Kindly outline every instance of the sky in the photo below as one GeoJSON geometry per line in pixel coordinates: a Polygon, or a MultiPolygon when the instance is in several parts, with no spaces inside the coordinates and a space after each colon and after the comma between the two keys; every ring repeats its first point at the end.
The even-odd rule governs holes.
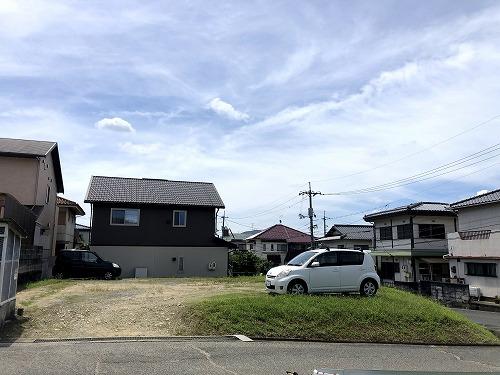
{"type": "Polygon", "coordinates": [[[0,13],[0,137],[58,141],[65,188],[64,196],[81,204],[88,215],[77,220],[87,225],[91,208],[83,202],[91,175],[138,177],[214,182],[225,204],[227,221],[233,232],[264,228],[280,222],[307,232],[308,219],[300,219],[299,214],[307,215],[308,200],[298,193],[307,189],[309,180],[314,191],[331,194],[314,196],[316,235],[323,234],[322,215],[326,211],[327,227],[335,223],[363,223],[365,213],[419,201],[453,202],[500,186],[499,152],[493,148],[479,158],[463,159],[500,142],[500,4],[496,1],[246,1],[43,1],[1,0],[0,13]],[[443,171],[420,182],[362,193],[356,191],[413,176],[459,160],[443,171]]]}

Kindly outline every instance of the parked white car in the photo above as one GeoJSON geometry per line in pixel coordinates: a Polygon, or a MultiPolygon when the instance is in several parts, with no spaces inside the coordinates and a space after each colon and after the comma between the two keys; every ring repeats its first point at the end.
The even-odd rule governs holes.
{"type": "Polygon", "coordinates": [[[380,279],[376,272],[374,261],[368,252],[356,250],[318,249],[304,252],[295,257],[286,265],[275,267],[268,271],[265,282],[266,288],[270,293],[285,294],[325,293],[346,292],[358,292],[366,296],[374,296],[380,285],[380,279]]]}

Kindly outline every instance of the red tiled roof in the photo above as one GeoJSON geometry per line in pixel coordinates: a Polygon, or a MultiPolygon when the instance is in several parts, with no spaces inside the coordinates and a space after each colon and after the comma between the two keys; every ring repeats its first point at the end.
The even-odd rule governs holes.
{"type": "Polygon", "coordinates": [[[267,229],[248,238],[249,239],[275,240],[285,241],[291,243],[309,243],[311,240],[309,234],[294,229],[281,224],[277,224],[267,229]]]}

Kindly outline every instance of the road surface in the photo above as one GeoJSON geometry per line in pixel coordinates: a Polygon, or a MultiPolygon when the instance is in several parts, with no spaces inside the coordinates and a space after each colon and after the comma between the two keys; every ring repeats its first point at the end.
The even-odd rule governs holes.
{"type": "Polygon", "coordinates": [[[301,374],[311,374],[314,368],[370,369],[436,371],[471,371],[500,372],[500,347],[457,347],[402,345],[311,343],[301,342],[277,342],[203,341],[198,340],[181,342],[173,341],[141,342],[130,341],[114,342],[78,342],[24,343],[6,344],[0,347],[0,365],[2,374],[171,374],[175,375],[180,374],[284,374],[286,370],[293,370],[301,374]]]}
{"type": "Polygon", "coordinates": [[[500,313],[498,312],[485,311],[465,309],[453,309],[456,311],[464,315],[471,320],[484,326],[491,331],[493,331],[496,335],[500,337],[500,313]]]}

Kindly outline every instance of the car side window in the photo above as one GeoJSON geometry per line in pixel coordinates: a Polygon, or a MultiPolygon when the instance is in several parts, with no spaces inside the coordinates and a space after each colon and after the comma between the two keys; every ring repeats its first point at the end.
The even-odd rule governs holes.
{"type": "Polygon", "coordinates": [[[338,257],[336,252],[327,252],[318,256],[315,260],[315,261],[319,262],[320,266],[320,267],[337,266],[338,264],[338,257]]]}
{"type": "Polygon", "coordinates": [[[345,251],[341,251],[343,252],[340,252],[341,261],[341,265],[362,265],[364,260],[364,253],[362,252],[357,252],[349,251],[351,252],[345,251]]]}
{"type": "Polygon", "coordinates": [[[85,253],[82,253],[82,257],[84,262],[91,263],[97,263],[98,258],[97,257],[95,254],[87,252],[83,252],[85,253]]]}
{"type": "Polygon", "coordinates": [[[66,260],[80,260],[80,256],[79,252],[65,252],[63,256],[66,260]]]}

